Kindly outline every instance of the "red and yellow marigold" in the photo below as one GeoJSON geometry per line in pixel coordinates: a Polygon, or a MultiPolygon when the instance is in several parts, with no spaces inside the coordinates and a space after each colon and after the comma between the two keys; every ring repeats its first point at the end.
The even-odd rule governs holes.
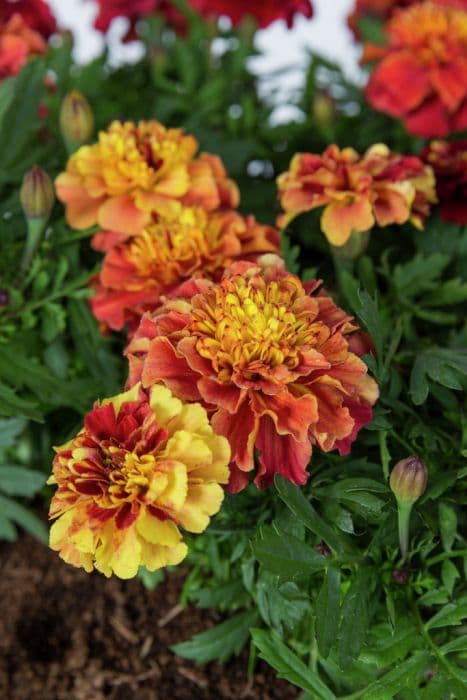
{"type": "Polygon", "coordinates": [[[30,57],[37,56],[45,53],[47,44],[41,34],[30,27],[23,19],[20,14],[13,14],[9,20],[5,23],[0,25],[0,80],[18,73],[26,62],[30,57]]]}
{"type": "MultiPolygon", "coordinates": [[[[349,26],[357,37],[359,36],[359,24],[363,19],[370,18],[375,18],[385,20],[392,16],[398,9],[404,8],[421,2],[421,0],[356,0],[354,8],[348,19],[349,26]]],[[[463,9],[467,9],[467,0],[433,0],[436,4],[443,5],[448,5],[463,9]]]]}
{"type": "Polygon", "coordinates": [[[82,229],[98,224],[105,230],[136,236],[151,220],[153,215],[173,216],[179,212],[183,201],[213,209],[227,203],[232,207],[238,204],[238,188],[228,179],[220,160],[213,156],[202,156],[197,168],[193,163],[198,146],[196,139],[179,129],[167,128],[155,121],[135,123],[114,121],[106,131],[100,132],[98,143],[82,147],[69,158],[66,171],[58,176],[56,183],[57,196],[65,204],[67,221],[73,228],[82,229]]]}
{"type": "Polygon", "coordinates": [[[409,132],[425,137],[446,135],[467,129],[467,10],[447,4],[426,1],[409,7],[394,14],[387,24],[386,33],[388,40],[386,47],[366,45],[363,61],[378,61],[366,89],[367,99],[373,107],[393,117],[401,118],[409,132]]]}
{"type": "Polygon", "coordinates": [[[275,473],[280,473],[293,482],[302,485],[308,478],[306,469],[315,445],[326,451],[336,449],[342,454],[347,454],[361,427],[369,422],[378,393],[377,384],[368,376],[366,364],[348,348],[350,339],[357,329],[350,318],[324,294],[316,294],[319,282],[307,283],[307,290],[296,276],[286,272],[282,262],[276,255],[264,255],[257,263],[237,262],[226,271],[220,284],[205,280],[194,283],[198,291],[168,302],[157,313],[144,315],[127,349],[130,366],[130,382],[140,379],[146,388],[161,382],[183,400],[201,402],[211,411],[213,430],[229,439],[232,452],[230,490],[237,491],[244,487],[254,466],[254,452],[258,451],[258,468],[255,481],[258,487],[270,486],[275,473]]]}
{"type": "Polygon", "coordinates": [[[48,39],[52,33],[56,30],[56,21],[47,3],[42,0],[2,0],[0,3],[0,23],[3,24],[9,22],[13,15],[20,15],[23,22],[35,32],[39,33],[43,38],[48,39]]]}
{"type": "Polygon", "coordinates": [[[440,203],[440,215],[443,220],[458,223],[463,225],[467,224],[467,139],[449,142],[438,140],[432,141],[422,154],[423,159],[433,168],[436,178],[437,195],[440,203]]]}
{"type": "Polygon", "coordinates": [[[66,562],[89,572],[95,568],[107,576],[114,574],[121,578],[133,578],[141,565],[152,571],[164,566],[178,564],[186,556],[187,548],[179,528],[198,534],[207,527],[211,516],[219,511],[223,498],[222,484],[227,483],[230,452],[227,440],[214,433],[204,408],[198,404],[185,404],[173,396],[168,388],[160,385],[145,393],[137,384],[129,391],[97,404],[85,418],[84,427],[70,442],[56,449],[52,475],[48,482],[59,485],[50,506],[50,518],[57,519],[50,530],[50,544],[66,562]]]}
{"type": "Polygon", "coordinates": [[[374,225],[385,226],[392,224],[402,224],[409,220],[420,229],[432,203],[436,201],[433,171],[416,157],[394,154],[383,144],[377,144],[369,148],[362,157],[352,148],[339,149],[336,145],[329,146],[322,155],[306,153],[295,154],[288,171],[279,176],[278,183],[280,201],[285,213],[278,218],[278,224],[283,227],[299,214],[320,207],[325,207],[321,219],[321,229],[333,246],[344,246],[353,232],[362,233],[371,229],[374,225]]]}
{"type": "Polygon", "coordinates": [[[131,330],[144,311],[155,310],[161,302],[161,296],[176,296],[180,285],[191,278],[202,276],[220,280],[224,269],[236,259],[253,257],[263,253],[279,251],[279,235],[275,228],[257,223],[253,217],[244,217],[233,210],[209,213],[202,207],[185,207],[173,218],[163,218],[149,225],[138,235],[112,246],[105,256],[100,273],[94,281],[95,296],[89,300],[92,310],[97,319],[115,330],[120,330],[126,322],[131,330]]]}

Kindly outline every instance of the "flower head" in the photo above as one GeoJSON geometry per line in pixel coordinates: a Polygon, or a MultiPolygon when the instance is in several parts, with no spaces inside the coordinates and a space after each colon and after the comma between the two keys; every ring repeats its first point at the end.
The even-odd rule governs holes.
{"type": "Polygon", "coordinates": [[[205,16],[228,16],[234,25],[238,25],[246,17],[251,15],[261,29],[266,27],[276,20],[282,19],[286,21],[288,26],[292,26],[295,16],[300,14],[306,17],[311,17],[313,13],[311,0],[265,0],[253,3],[249,0],[190,0],[189,4],[205,16]]]}
{"type": "Polygon", "coordinates": [[[13,14],[9,20],[5,23],[0,25],[0,81],[9,76],[16,75],[30,57],[44,54],[46,49],[46,43],[42,36],[28,25],[24,20],[20,14],[13,14]]]}
{"type": "Polygon", "coordinates": [[[46,39],[56,30],[56,24],[55,19],[47,3],[42,0],[3,0],[0,4],[0,23],[7,23],[14,14],[20,15],[23,21],[26,25],[46,39]]]}
{"type": "Polygon", "coordinates": [[[431,142],[422,154],[422,158],[433,168],[436,178],[437,195],[440,203],[440,213],[442,220],[456,222],[464,225],[467,224],[467,140],[454,141],[450,142],[437,140],[431,142]]]}
{"type": "Polygon", "coordinates": [[[386,30],[388,40],[387,47],[365,46],[364,61],[378,61],[366,89],[367,98],[373,107],[394,117],[401,118],[409,132],[425,137],[446,135],[467,128],[467,10],[437,2],[423,2],[399,11],[389,20],[386,30]]]}
{"type": "Polygon", "coordinates": [[[390,487],[399,502],[412,504],[422,496],[426,489],[428,474],[425,463],[417,456],[410,456],[398,462],[391,472],[390,479],[390,487]]]}
{"type": "Polygon", "coordinates": [[[384,144],[375,144],[361,156],[352,148],[339,149],[336,145],[329,146],[322,155],[304,153],[294,155],[288,171],[278,177],[279,196],[285,213],[279,217],[278,224],[285,227],[297,214],[324,206],[321,222],[322,231],[333,246],[342,246],[347,242],[353,232],[364,233],[376,225],[401,224],[409,220],[418,227],[422,229],[424,218],[429,212],[429,204],[435,201],[434,178],[431,170],[419,158],[392,153],[384,144]]]}
{"type": "Polygon", "coordinates": [[[204,409],[198,404],[185,405],[164,386],[154,386],[148,394],[135,385],[131,390],[97,404],[85,418],[84,427],[70,442],[56,449],[52,476],[48,481],[59,486],[51,502],[50,518],[58,520],[51,527],[50,544],[66,562],[90,572],[94,567],[108,577],[113,573],[122,578],[133,578],[141,565],[152,571],[161,567],[178,563],[186,556],[187,548],[179,528],[196,533],[202,532],[209,523],[210,516],[219,511],[223,498],[223,490],[220,485],[228,481],[229,446],[226,440],[214,433],[204,409]]]}
{"type": "Polygon", "coordinates": [[[70,225],[79,229],[98,224],[105,230],[121,232],[127,235],[136,235],[150,222],[153,214],[173,216],[179,212],[184,197],[190,197],[199,204],[208,208],[225,201],[229,191],[233,199],[237,192],[235,185],[228,181],[222,166],[216,170],[212,168],[201,178],[189,175],[197,147],[196,139],[179,129],[170,129],[155,121],[135,123],[114,121],[105,132],[100,132],[98,144],[82,147],[69,158],[66,171],[56,179],[57,196],[66,206],[66,216],[70,225]],[[191,188],[193,178],[193,193],[191,188]]]}
{"type": "MultiPolygon", "coordinates": [[[[366,18],[374,18],[386,20],[394,14],[397,10],[420,2],[422,0],[356,0],[354,8],[348,19],[348,23],[357,38],[359,37],[359,23],[366,18]]],[[[467,0],[433,0],[436,4],[443,5],[448,5],[463,9],[467,9],[467,0]]]]}
{"type": "Polygon", "coordinates": [[[95,28],[102,32],[107,32],[113,20],[118,17],[126,17],[129,21],[129,28],[123,40],[127,41],[138,38],[134,27],[139,19],[150,14],[159,14],[163,16],[168,23],[178,31],[184,32],[186,28],[186,21],[184,17],[176,8],[170,0],[97,0],[99,10],[94,23],[95,28]]]}
{"type": "MultiPolygon", "coordinates": [[[[326,451],[336,449],[346,455],[360,428],[371,420],[371,407],[376,400],[378,391],[374,380],[367,376],[367,367],[349,348],[348,336],[357,329],[348,317],[324,294],[309,294],[298,278],[286,272],[282,261],[274,255],[264,255],[257,263],[237,262],[226,271],[220,284],[201,279],[194,294],[192,289],[182,298],[168,302],[155,314],[144,316],[127,349],[130,366],[130,381],[141,379],[146,388],[161,381],[183,400],[200,401],[213,413],[212,424],[216,432],[228,438],[232,451],[230,490],[237,491],[244,487],[254,466],[254,450],[258,451],[259,466],[255,482],[260,487],[268,486],[277,471],[298,485],[305,483],[308,475],[306,469],[314,444],[326,451]]],[[[309,283],[309,288],[314,293],[320,283],[309,283]]]]}
{"type": "Polygon", "coordinates": [[[155,310],[161,302],[161,296],[176,296],[181,285],[192,277],[201,276],[218,279],[234,259],[270,252],[277,252],[279,248],[279,235],[274,228],[257,223],[253,217],[243,217],[232,210],[228,211],[209,213],[200,207],[183,207],[180,213],[174,218],[161,218],[149,225],[138,235],[113,246],[107,252],[100,272],[94,283],[95,295],[90,301],[93,312],[98,320],[119,331],[126,322],[131,330],[145,310],[155,310]]]}

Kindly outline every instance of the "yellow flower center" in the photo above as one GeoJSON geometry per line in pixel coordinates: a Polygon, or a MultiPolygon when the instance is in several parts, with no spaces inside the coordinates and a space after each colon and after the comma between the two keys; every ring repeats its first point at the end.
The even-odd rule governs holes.
{"type": "Polygon", "coordinates": [[[300,363],[300,350],[314,343],[321,325],[312,323],[317,311],[312,300],[307,297],[299,281],[290,276],[279,281],[266,282],[262,280],[254,284],[239,276],[226,280],[207,294],[194,299],[193,320],[189,331],[197,337],[197,351],[203,357],[210,360],[221,382],[230,382],[233,372],[241,372],[244,377],[254,381],[266,368],[272,370],[280,365],[292,370],[300,363]]]}
{"type": "Polygon", "coordinates": [[[438,6],[433,3],[423,3],[409,8],[396,15],[389,25],[389,33],[398,43],[420,50],[419,57],[430,63],[434,58],[438,62],[447,62],[453,59],[452,48],[458,44],[467,47],[467,12],[453,7],[438,6]]]}

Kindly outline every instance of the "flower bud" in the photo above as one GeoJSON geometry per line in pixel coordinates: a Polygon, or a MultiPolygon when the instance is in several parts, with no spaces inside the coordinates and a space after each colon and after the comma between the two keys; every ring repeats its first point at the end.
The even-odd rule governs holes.
{"type": "Polygon", "coordinates": [[[399,502],[406,503],[414,503],[425,492],[428,476],[427,469],[423,461],[418,456],[411,456],[398,462],[391,472],[390,479],[390,487],[399,502]]]}
{"type": "Polygon", "coordinates": [[[27,220],[35,220],[37,219],[45,221],[49,218],[55,199],[54,187],[50,178],[44,170],[38,166],[33,166],[24,176],[22,185],[20,191],[20,199],[25,216],[27,220]]]}
{"type": "Polygon", "coordinates": [[[330,125],[334,122],[336,114],[336,107],[333,99],[325,92],[320,92],[313,98],[312,109],[312,117],[319,127],[325,127],[330,125]]]}
{"type": "Polygon", "coordinates": [[[94,117],[90,105],[82,93],[76,90],[72,90],[65,97],[62,103],[60,114],[60,129],[69,151],[72,152],[90,140],[94,129],[94,117]]]}

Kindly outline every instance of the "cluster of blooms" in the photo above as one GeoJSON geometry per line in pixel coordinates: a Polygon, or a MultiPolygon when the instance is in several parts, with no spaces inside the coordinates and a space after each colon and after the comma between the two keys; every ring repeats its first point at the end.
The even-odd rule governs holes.
{"type": "Polygon", "coordinates": [[[66,171],[56,179],[57,194],[65,205],[68,224],[79,229],[97,224],[103,229],[94,235],[93,246],[106,254],[91,303],[96,316],[115,329],[126,324],[131,332],[126,352],[129,363],[128,392],[95,405],[77,438],[57,449],[52,479],[59,487],[51,503],[51,517],[57,519],[51,530],[51,544],[68,563],[123,577],[134,576],[140,564],[151,570],[181,561],[187,552],[180,529],[201,533],[222,504],[222,483],[235,493],[246,486],[258,460],[255,483],[260,489],[270,485],[276,472],[298,484],[304,484],[313,447],[347,454],[360,429],[370,421],[378,390],[360,356],[371,349],[371,342],[321,288],[319,280],[304,284],[287,270],[278,254],[278,230],[237,213],[238,190],[218,158],[205,153],[196,158],[197,142],[179,129],[167,129],[157,122],[113,123],[94,145],[81,147],[69,160],[66,171]]]}
{"type": "Polygon", "coordinates": [[[46,49],[46,40],[54,31],[56,27],[55,21],[47,5],[41,0],[3,0],[0,4],[0,80],[18,73],[29,57],[44,54],[46,49]]]}
{"type": "Polygon", "coordinates": [[[436,201],[435,182],[432,169],[415,156],[405,156],[393,153],[383,144],[377,144],[369,148],[361,157],[353,148],[340,149],[335,145],[329,146],[322,155],[305,153],[294,155],[288,171],[278,177],[279,196],[284,213],[278,217],[278,224],[283,228],[298,214],[320,207],[324,207],[321,222],[322,231],[333,246],[343,246],[353,233],[363,233],[369,230],[376,224],[383,227],[392,224],[402,224],[410,220],[416,227],[421,228],[430,209],[430,204],[436,201]]]}
{"type": "Polygon", "coordinates": [[[437,0],[417,3],[395,13],[385,27],[387,42],[386,46],[365,45],[363,62],[376,61],[376,66],[372,73],[366,89],[366,96],[371,105],[393,117],[401,118],[409,132],[424,137],[440,137],[467,129],[467,3],[437,0]]]}
{"type": "Polygon", "coordinates": [[[257,223],[253,217],[244,217],[235,210],[239,202],[238,187],[228,176],[220,159],[207,153],[194,157],[198,147],[196,140],[179,129],[167,129],[156,121],[137,124],[113,122],[106,132],[100,132],[98,144],[81,147],[69,160],[66,171],[58,177],[56,183],[57,195],[66,206],[66,216],[71,226],[80,229],[97,224],[103,229],[93,237],[93,247],[106,253],[101,271],[93,283],[95,294],[90,303],[98,320],[117,331],[126,324],[130,331],[135,328],[143,312],[157,308],[163,296],[176,296],[180,283],[202,274],[219,280],[225,267],[238,258],[254,259],[256,255],[279,250],[279,235],[274,228],[257,223]]]}
{"type": "MultiPolygon", "coordinates": [[[[248,16],[252,17],[260,28],[265,28],[278,19],[286,20],[288,27],[292,26],[295,16],[300,14],[310,18],[313,13],[311,0],[263,0],[254,4],[249,0],[187,0],[188,6],[206,18],[223,16],[227,16],[234,25],[238,25],[248,16]]],[[[161,14],[167,23],[180,33],[184,33],[186,29],[186,19],[174,6],[170,0],[98,0],[99,12],[95,21],[95,28],[106,33],[114,17],[126,17],[131,23],[125,41],[135,37],[135,26],[139,18],[152,14],[161,14]]]]}
{"type": "Polygon", "coordinates": [[[454,141],[450,142],[437,140],[429,144],[422,153],[422,157],[435,171],[437,195],[440,203],[440,217],[446,221],[467,224],[467,140],[454,141]]]}

